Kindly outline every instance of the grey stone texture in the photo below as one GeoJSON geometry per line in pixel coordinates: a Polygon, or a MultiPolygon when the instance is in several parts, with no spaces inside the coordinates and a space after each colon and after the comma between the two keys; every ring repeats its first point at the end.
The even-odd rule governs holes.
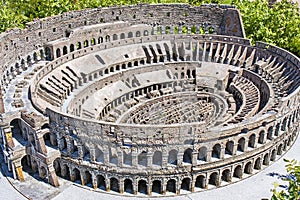
{"type": "Polygon", "coordinates": [[[139,196],[176,195],[219,187],[247,177],[257,173],[281,157],[292,145],[299,132],[300,59],[283,49],[260,42],[253,47],[245,36],[240,14],[234,7],[221,5],[206,5],[195,7],[183,4],[161,5],[142,5],[114,7],[76,11],[30,22],[24,30],[14,29],[0,35],[1,45],[0,49],[2,94],[1,131],[1,145],[5,163],[15,179],[26,181],[23,171],[35,175],[57,188],[60,184],[58,177],[98,190],[120,194],[127,193],[139,196]]]}

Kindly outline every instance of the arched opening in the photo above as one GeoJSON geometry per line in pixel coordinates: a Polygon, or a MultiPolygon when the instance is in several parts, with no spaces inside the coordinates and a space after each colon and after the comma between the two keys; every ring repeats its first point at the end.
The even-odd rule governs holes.
{"type": "Polygon", "coordinates": [[[220,159],[221,157],[221,145],[219,144],[217,144],[213,146],[212,154],[212,158],[216,158],[220,159]]]}
{"type": "Polygon", "coordinates": [[[52,53],[50,48],[48,47],[46,47],[45,50],[45,58],[47,61],[51,61],[52,59],[52,53]]]}
{"type": "Polygon", "coordinates": [[[197,176],[195,184],[195,187],[202,188],[204,189],[206,185],[205,184],[205,176],[201,175],[197,176]]]}
{"type": "Polygon", "coordinates": [[[147,153],[145,151],[141,152],[138,156],[138,164],[142,166],[145,166],[146,168],[147,164],[147,153]]]}
{"type": "Polygon", "coordinates": [[[92,175],[91,174],[89,171],[85,171],[85,185],[89,187],[93,187],[92,179],[92,175]]]}
{"type": "Polygon", "coordinates": [[[270,159],[271,161],[275,161],[276,157],[276,149],[273,149],[271,153],[271,158],[270,159]]]}
{"type": "Polygon", "coordinates": [[[264,142],[264,138],[265,134],[264,131],[262,131],[259,133],[259,137],[258,142],[259,144],[263,144],[264,142]]]}
{"type": "Polygon", "coordinates": [[[261,158],[258,158],[255,160],[254,169],[259,170],[261,169],[261,158]]]}
{"type": "Polygon", "coordinates": [[[74,169],[73,170],[73,174],[72,172],[73,178],[72,176],[72,181],[77,183],[82,184],[81,179],[80,171],[76,168],[74,169]]]}
{"type": "Polygon", "coordinates": [[[114,178],[110,178],[110,188],[112,191],[119,192],[119,183],[117,179],[113,177],[114,178]]]}
{"type": "Polygon", "coordinates": [[[47,171],[45,167],[43,166],[42,165],[39,169],[39,177],[43,179],[46,179],[47,177],[47,171]]]}
{"type": "Polygon", "coordinates": [[[107,35],[105,37],[106,42],[109,42],[110,41],[110,37],[111,36],[107,35]]]}
{"type": "Polygon", "coordinates": [[[162,164],[162,152],[160,151],[155,151],[154,156],[153,154],[153,159],[152,164],[154,165],[161,166],[162,164]]]}
{"type": "Polygon", "coordinates": [[[76,48],[77,50],[81,49],[81,42],[77,42],[76,44],[76,48]]]}
{"type": "Polygon", "coordinates": [[[234,142],[233,141],[229,141],[226,143],[225,154],[232,155],[233,155],[234,146],[234,142]]]}
{"type": "Polygon", "coordinates": [[[215,172],[211,174],[210,173],[209,182],[210,185],[219,186],[219,181],[218,180],[219,176],[217,172],[215,172]]]}
{"type": "Polygon", "coordinates": [[[161,181],[157,180],[154,180],[152,184],[152,192],[156,193],[161,194],[161,181]]]}
{"type": "Polygon", "coordinates": [[[67,180],[71,180],[69,167],[65,164],[64,164],[62,168],[61,174],[63,178],[67,180]]]}
{"type": "Polygon", "coordinates": [[[181,183],[181,189],[184,190],[190,191],[190,187],[191,189],[190,185],[191,183],[190,178],[184,178],[181,183]]]}
{"type": "Polygon", "coordinates": [[[240,165],[239,165],[235,167],[234,171],[233,176],[240,179],[242,178],[243,173],[242,169],[240,165]]]}
{"type": "Polygon", "coordinates": [[[249,162],[245,165],[244,169],[244,173],[249,174],[253,173],[252,172],[252,169],[251,162],[249,162]]]}
{"type": "Polygon", "coordinates": [[[176,193],[176,181],[173,179],[169,179],[171,180],[168,180],[166,188],[166,191],[169,192],[176,193]]]}
{"type": "Polygon", "coordinates": [[[281,144],[280,144],[277,149],[277,155],[281,155],[282,153],[282,151],[283,147],[282,149],[283,145],[281,144]]]}
{"type": "Polygon", "coordinates": [[[221,176],[222,181],[229,182],[231,182],[231,173],[229,169],[225,169],[222,173],[222,178],[221,176]]]}
{"type": "Polygon", "coordinates": [[[147,182],[144,180],[139,180],[138,183],[138,192],[140,193],[147,194],[147,182]]]}
{"type": "Polygon", "coordinates": [[[47,146],[54,148],[57,143],[56,138],[55,140],[51,140],[50,132],[46,133],[43,135],[43,137],[46,147],[47,146]],[[56,142],[55,143],[55,144],[52,143],[56,142]]]}
{"type": "Polygon", "coordinates": [[[61,55],[61,50],[58,48],[56,51],[56,58],[59,58],[61,55]]]}
{"type": "Polygon", "coordinates": [[[237,151],[244,152],[245,150],[245,138],[241,137],[243,138],[241,138],[238,140],[238,144],[237,151]]]}
{"type": "Polygon", "coordinates": [[[248,146],[249,147],[254,148],[255,146],[255,141],[256,137],[255,134],[253,134],[249,137],[248,146]]]}
{"type": "Polygon", "coordinates": [[[55,170],[56,175],[61,177],[62,176],[61,172],[60,161],[59,162],[60,158],[58,158],[53,161],[53,166],[55,170]]]}
{"type": "Polygon", "coordinates": [[[83,43],[83,47],[85,48],[89,46],[89,44],[88,40],[85,40],[83,43]]]}
{"type": "Polygon", "coordinates": [[[133,37],[133,33],[131,32],[128,33],[128,38],[132,38],[133,37]]]}
{"type": "Polygon", "coordinates": [[[73,52],[75,50],[74,45],[75,44],[71,44],[70,47],[70,52],[73,52]]]}
{"type": "Polygon", "coordinates": [[[63,55],[66,55],[68,52],[67,47],[65,45],[63,48],[63,55]]]}
{"type": "Polygon", "coordinates": [[[267,135],[267,139],[270,140],[274,139],[273,138],[273,126],[269,127],[267,135]]]}
{"type": "Polygon", "coordinates": [[[124,184],[124,190],[125,192],[133,194],[133,187],[132,180],[129,179],[125,179],[124,184]]]}
{"type": "Polygon", "coordinates": [[[36,172],[32,169],[31,156],[29,155],[25,155],[21,160],[22,169],[23,171],[28,173],[28,174],[32,175],[36,172]]]}
{"type": "Polygon", "coordinates": [[[106,189],[106,184],[104,176],[101,175],[97,175],[97,182],[98,188],[105,191],[106,189]]]}
{"type": "MultiPolygon", "coordinates": [[[[25,139],[23,136],[21,126],[21,120],[19,119],[15,119],[11,121],[10,124],[12,135],[13,138],[17,140],[15,141],[19,143],[23,146],[27,146],[27,135],[25,139]]],[[[31,138],[33,144],[34,145],[35,145],[34,138],[31,138]]],[[[15,144],[16,146],[18,145],[16,144],[15,144]]]]}
{"type": "Polygon", "coordinates": [[[204,147],[202,147],[199,149],[198,160],[205,161],[207,161],[207,148],[203,146],[204,147]]]}
{"type": "Polygon", "coordinates": [[[113,34],[113,40],[117,40],[118,39],[118,35],[117,34],[113,34]]]}
{"type": "Polygon", "coordinates": [[[263,165],[269,165],[269,154],[268,153],[264,155],[263,161],[263,165]]]}
{"type": "Polygon", "coordinates": [[[140,31],[137,31],[136,33],[136,37],[140,37],[141,35],[140,31]]]}
{"type": "Polygon", "coordinates": [[[188,163],[192,164],[192,150],[189,148],[184,151],[183,160],[184,163],[188,163]]]}
{"type": "Polygon", "coordinates": [[[120,39],[125,39],[125,35],[126,34],[122,33],[121,32],[120,39]]]}
{"type": "Polygon", "coordinates": [[[168,157],[168,163],[170,164],[177,165],[177,157],[178,151],[174,149],[170,151],[168,157]]]}

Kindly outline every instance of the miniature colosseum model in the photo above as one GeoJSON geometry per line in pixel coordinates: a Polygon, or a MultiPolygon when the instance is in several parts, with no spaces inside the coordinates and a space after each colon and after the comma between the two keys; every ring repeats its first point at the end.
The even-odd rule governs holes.
{"type": "Polygon", "coordinates": [[[92,9],[65,13],[61,15],[33,21],[23,30],[13,29],[0,35],[1,45],[0,49],[2,94],[1,113],[1,146],[7,164],[16,179],[25,181],[23,170],[37,173],[52,185],[59,186],[58,176],[99,190],[112,191],[137,195],[173,195],[219,187],[255,174],[279,158],[293,143],[299,131],[300,59],[283,49],[260,42],[253,47],[245,36],[240,14],[235,7],[220,5],[206,5],[195,7],[183,4],[159,5],[142,5],[92,9]]]}

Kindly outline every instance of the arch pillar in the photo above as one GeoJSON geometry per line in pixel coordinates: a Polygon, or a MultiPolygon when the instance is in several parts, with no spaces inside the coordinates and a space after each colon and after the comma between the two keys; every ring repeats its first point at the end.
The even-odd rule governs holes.
{"type": "Polygon", "coordinates": [[[119,190],[120,194],[123,194],[124,192],[124,179],[122,178],[120,179],[119,180],[119,190]]]}
{"type": "Polygon", "coordinates": [[[193,151],[192,154],[192,164],[193,166],[197,165],[198,153],[197,151],[193,151]]]}
{"type": "Polygon", "coordinates": [[[161,184],[162,184],[162,195],[166,195],[166,189],[167,183],[165,179],[164,178],[161,184]]]}
{"type": "Polygon", "coordinates": [[[106,192],[110,192],[110,179],[106,177],[105,179],[106,187],[106,192]]]}
{"type": "Polygon", "coordinates": [[[132,154],[131,152],[132,160],[132,166],[137,167],[138,165],[138,154],[136,149],[133,149],[132,154]]]}
{"type": "Polygon", "coordinates": [[[134,180],[132,184],[133,184],[133,194],[136,195],[137,195],[138,191],[138,181],[135,177],[134,180]]]}
{"type": "Polygon", "coordinates": [[[12,163],[12,166],[14,174],[14,178],[17,178],[19,181],[24,182],[25,180],[23,172],[21,163],[21,159],[20,159],[16,160],[16,161],[12,163]]]}
{"type": "Polygon", "coordinates": [[[179,151],[177,155],[177,165],[180,166],[181,166],[183,161],[183,157],[184,153],[180,151],[179,151]]]}
{"type": "Polygon", "coordinates": [[[94,174],[93,172],[92,177],[92,184],[94,189],[97,189],[98,187],[97,178],[94,174]]]}
{"type": "Polygon", "coordinates": [[[227,145],[221,144],[220,158],[220,159],[224,159],[225,151],[225,146],[227,145]]]}
{"type": "Polygon", "coordinates": [[[147,155],[147,167],[152,167],[152,161],[153,153],[148,151],[146,157],[147,155]]]}
{"type": "Polygon", "coordinates": [[[48,182],[55,187],[58,187],[59,185],[58,179],[56,174],[55,169],[53,166],[54,165],[49,165],[51,166],[48,166],[49,173],[48,174],[48,182]]]}
{"type": "Polygon", "coordinates": [[[121,167],[123,166],[123,152],[122,151],[118,151],[117,153],[118,157],[118,166],[121,167]]]}
{"type": "Polygon", "coordinates": [[[151,179],[149,176],[148,183],[147,192],[148,196],[152,196],[152,184],[151,179]]]}
{"type": "Polygon", "coordinates": [[[232,154],[233,156],[236,155],[238,147],[238,143],[235,143],[233,149],[232,154]]]}

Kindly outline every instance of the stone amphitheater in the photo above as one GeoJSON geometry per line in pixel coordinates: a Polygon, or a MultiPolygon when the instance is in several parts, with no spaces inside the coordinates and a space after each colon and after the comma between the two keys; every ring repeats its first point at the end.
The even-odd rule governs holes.
{"type": "Polygon", "coordinates": [[[300,59],[283,49],[260,42],[254,46],[246,39],[239,11],[234,6],[216,5],[204,5],[197,7],[184,4],[165,4],[157,5],[139,4],[141,5],[91,9],[66,13],[57,16],[36,20],[28,24],[24,30],[12,29],[0,35],[1,85],[0,122],[0,144],[8,168],[18,180],[25,181],[28,174],[37,174],[43,180],[56,187],[60,184],[58,176],[91,189],[123,194],[155,196],[160,195],[177,195],[188,192],[203,191],[239,181],[262,170],[276,160],[292,146],[299,132],[300,112],[300,59]]]}

